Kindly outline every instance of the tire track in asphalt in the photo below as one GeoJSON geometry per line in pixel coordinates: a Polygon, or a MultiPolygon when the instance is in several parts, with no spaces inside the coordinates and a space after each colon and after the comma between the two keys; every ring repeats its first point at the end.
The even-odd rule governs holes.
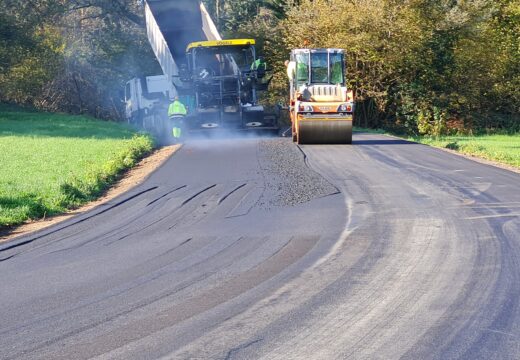
{"type": "Polygon", "coordinates": [[[2,357],[41,358],[85,358],[97,355],[101,358],[212,358],[231,359],[254,358],[284,359],[379,358],[387,359],[519,358],[520,313],[519,220],[515,215],[520,202],[519,175],[479,164],[431,148],[378,136],[357,134],[354,146],[301,146],[304,156],[286,140],[261,140],[218,141],[214,144],[188,144],[146,182],[147,187],[158,187],[140,198],[79,224],[14,249],[25,252],[0,264],[4,277],[0,286],[4,306],[0,311],[2,357]],[[76,245],[91,238],[91,244],[52,254],[55,250],[76,245]],[[333,184],[342,194],[328,195],[326,183],[333,184]],[[309,172],[324,178],[315,182],[309,172]],[[298,198],[294,193],[309,192],[298,198]],[[310,181],[291,181],[301,177],[310,181]]]}

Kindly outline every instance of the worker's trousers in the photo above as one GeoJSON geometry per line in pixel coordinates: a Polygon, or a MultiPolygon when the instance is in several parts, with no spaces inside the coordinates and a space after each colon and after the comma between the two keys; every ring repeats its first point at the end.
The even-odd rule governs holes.
{"type": "Polygon", "coordinates": [[[184,125],[184,118],[186,118],[182,115],[172,115],[174,116],[170,116],[170,118],[172,125],[172,134],[174,138],[174,139],[178,140],[182,137],[183,133],[184,125]]]}

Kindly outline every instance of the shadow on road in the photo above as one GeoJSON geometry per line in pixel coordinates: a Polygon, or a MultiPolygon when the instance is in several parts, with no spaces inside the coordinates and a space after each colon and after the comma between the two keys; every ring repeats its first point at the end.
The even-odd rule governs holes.
{"type": "Polygon", "coordinates": [[[353,145],[412,145],[417,144],[409,141],[396,139],[374,139],[360,140],[356,140],[354,136],[353,143],[353,145]]]}

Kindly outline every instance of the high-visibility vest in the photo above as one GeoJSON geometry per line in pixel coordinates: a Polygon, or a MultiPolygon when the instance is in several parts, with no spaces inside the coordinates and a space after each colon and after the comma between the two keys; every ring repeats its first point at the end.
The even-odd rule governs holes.
{"type": "Polygon", "coordinates": [[[185,107],[180,101],[177,100],[170,104],[168,111],[168,116],[185,116],[187,113],[187,111],[185,107]]]}
{"type": "Polygon", "coordinates": [[[266,70],[266,63],[260,59],[258,59],[254,61],[251,66],[251,70],[266,70]]]}

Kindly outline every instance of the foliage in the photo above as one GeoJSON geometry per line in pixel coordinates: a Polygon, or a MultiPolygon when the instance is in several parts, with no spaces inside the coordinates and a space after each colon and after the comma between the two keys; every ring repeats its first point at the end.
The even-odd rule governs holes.
{"type": "Polygon", "coordinates": [[[17,26],[16,19],[1,11],[0,16],[0,96],[5,99],[17,102],[25,102],[38,95],[42,86],[57,74],[62,63],[61,59],[64,49],[64,45],[59,33],[54,28],[47,26],[37,27],[30,23],[22,22],[17,26]]]}
{"type": "Polygon", "coordinates": [[[264,3],[256,15],[237,29],[255,37],[266,40],[264,50],[277,73],[272,81],[272,90],[280,96],[287,86],[283,62],[292,48],[305,47],[339,47],[347,50],[348,83],[355,91],[358,102],[356,116],[358,125],[366,127],[384,127],[403,132],[438,135],[457,132],[471,132],[482,128],[507,129],[517,129],[520,110],[520,6],[516,0],[439,1],[427,0],[397,1],[393,0],[303,0],[284,3],[282,16],[275,14],[264,3]]]}
{"type": "MultiPolygon", "coordinates": [[[[224,37],[255,37],[258,41],[259,53],[264,55],[274,73],[270,92],[265,100],[272,103],[284,100],[288,94],[284,63],[291,49],[297,47],[337,47],[347,49],[348,85],[355,90],[357,98],[357,124],[366,127],[383,127],[412,134],[472,133],[484,128],[496,130],[517,130],[520,114],[520,6],[518,0],[347,0],[204,0],[224,37]]],[[[0,0],[0,100],[31,104],[43,109],[89,114],[104,118],[117,118],[122,116],[121,98],[124,82],[132,77],[154,74],[160,71],[146,39],[142,15],[142,2],[130,0],[40,0],[36,1],[0,0]]]]}
{"type": "Polygon", "coordinates": [[[159,70],[146,38],[142,16],[142,7],[137,2],[128,0],[107,1],[97,0],[42,0],[35,2],[16,0],[0,0],[3,4],[0,9],[0,101],[30,104],[42,109],[80,114],[86,113],[101,118],[117,119],[122,117],[122,90],[126,81],[132,77],[147,75],[159,70]]]}
{"type": "Polygon", "coordinates": [[[101,193],[124,170],[133,166],[138,160],[152,149],[153,144],[149,136],[137,134],[127,127],[111,122],[101,122],[85,116],[75,116],[43,113],[2,106],[0,110],[0,161],[2,168],[0,175],[0,227],[8,225],[18,224],[28,219],[40,218],[44,216],[58,213],[92,199],[101,193]]]}
{"type": "Polygon", "coordinates": [[[259,1],[253,0],[203,0],[205,5],[211,13],[219,31],[228,37],[237,37],[236,32],[242,30],[244,26],[250,25],[253,20],[256,20],[257,16],[262,16],[265,10],[269,11],[273,15],[279,19],[284,18],[287,10],[292,1],[288,0],[263,0],[259,1]]]}

